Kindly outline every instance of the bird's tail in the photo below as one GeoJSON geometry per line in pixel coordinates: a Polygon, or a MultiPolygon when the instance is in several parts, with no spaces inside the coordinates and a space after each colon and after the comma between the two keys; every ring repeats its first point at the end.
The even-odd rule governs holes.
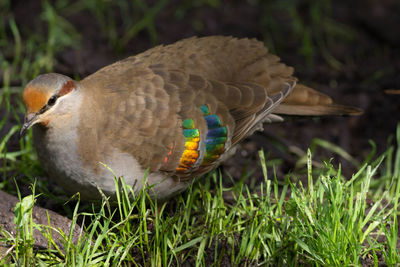
{"type": "Polygon", "coordinates": [[[362,114],[362,110],[358,108],[350,106],[337,104],[328,96],[311,88],[301,84],[297,84],[289,95],[283,100],[281,104],[276,107],[273,112],[274,114],[289,115],[310,116],[333,115],[358,115],[362,114]]]}

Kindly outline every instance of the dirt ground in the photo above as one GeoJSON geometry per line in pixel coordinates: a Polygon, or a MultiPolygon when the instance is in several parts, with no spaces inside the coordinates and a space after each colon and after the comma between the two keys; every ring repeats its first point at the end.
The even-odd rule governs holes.
{"type": "MultiPolygon", "coordinates": [[[[297,76],[301,82],[317,89],[333,97],[339,103],[357,106],[365,110],[363,115],[355,117],[289,118],[287,122],[265,126],[264,131],[256,134],[243,143],[238,153],[224,164],[223,168],[238,179],[244,171],[256,170],[250,183],[256,184],[263,179],[259,166],[258,150],[262,147],[270,159],[283,159],[277,168],[278,178],[282,178],[284,174],[294,170],[297,157],[295,151],[306,151],[314,138],[321,138],[339,146],[362,162],[371,150],[369,139],[376,143],[378,152],[383,152],[387,147],[388,136],[395,134],[396,126],[400,118],[400,95],[389,95],[384,91],[400,89],[400,2],[395,0],[316,1],[308,0],[288,1],[287,7],[276,1],[249,0],[245,1],[193,1],[197,4],[187,4],[191,1],[170,0],[155,17],[155,28],[157,35],[157,43],[168,44],[189,36],[226,35],[254,38],[265,41],[273,52],[278,54],[285,63],[295,67],[297,76]],[[315,12],[316,3],[322,3],[330,6],[327,13],[315,12]],[[311,36],[308,40],[306,33],[311,36]]],[[[83,77],[110,63],[145,50],[153,46],[149,32],[142,30],[122,48],[117,51],[102,32],[98,22],[90,13],[84,11],[61,14],[81,35],[79,47],[66,49],[58,54],[58,59],[54,71],[75,77],[77,75],[83,77]]],[[[12,1],[14,16],[24,38],[24,29],[29,29],[42,26],[36,15],[41,12],[43,1],[12,1]]],[[[335,156],[334,164],[341,163],[344,175],[349,176],[354,172],[355,167],[343,159],[323,149],[318,149],[316,155],[317,159],[328,159],[335,156]]],[[[8,151],[16,150],[20,143],[15,134],[7,144],[8,151]]],[[[3,135],[17,122],[11,118],[0,133],[3,135]]],[[[42,202],[43,206],[51,207],[51,203],[42,202]]],[[[148,1],[150,7],[158,1],[148,1]]],[[[22,192],[30,192],[27,187],[22,192]]]]}
{"type": "MultiPolygon", "coordinates": [[[[329,94],[339,103],[353,105],[363,109],[365,114],[355,117],[289,118],[288,122],[264,126],[264,132],[256,134],[244,142],[240,151],[223,166],[236,178],[245,170],[253,170],[259,163],[257,151],[262,148],[267,152],[270,158],[281,158],[284,162],[278,166],[278,175],[292,171],[297,158],[294,151],[306,151],[314,138],[321,138],[339,146],[361,162],[371,150],[368,140],[372,140],[377,144],[378,152],[384,151],[387,147],[388,136],[393,135],[400,117],[399,112],[400,95],[389,95],[384,92],[388,89],[400,89],[400,82],[398,78],[400,67],[400,33],[397,25],[400,25],[400,4],[393,0],[347,1],[322,2],[330,6],[328,13],[325,8],[318,6],[319,16],[330,16],[326,20],[322,18],[316,21],[314,11],[317,1],[294,1],[285,6],[279,6],[278,1],[248,1],[199,1],[198,8],[178,1],[169,1],[155,17],[154,23],[157,34],[157,43],[167,44],[189,36],[228,35],[261,39],[271,45],[271,49],[281,57],[284,62],[296,68],[296,75],[301,82],[329,94]],[[303,37],[308,32],[311,37],[309,46],[303,37]],[[295,31],[299,23],[304,30],[295,31]],[[319,22],[328,26],[319,26],[319,22]],[[291,15],[294,9],[296,16],[291,15]]],[[[88,11],[68,13],[65,17],[81,35],[79,48],[70,48],[60,52],[54,71],[73,76],[83,77],[112,62],[145,50],[153,45],[148,31],[141,31],[117,52],[102,32],[98,23],[88,11]]],[[[25,28],[39,27],[40,23],[31,23],[42,10],[42,1],[14,1],[13,6],[16,23],[22,30],[22,39],[25,28]]],[[[335,156],[334,164],[341,162],[344,175],[351,175],[355,169],[351,164],[326,150],[318,149],[316,158],[328,159],[335,156]]],[[[19,142],[15,134],[8,143],[9,151],[18,146],[19,142]]],[[[15,122],[11,120],[2,131],[6,132],[15,122]]],[[[254,179],[263,179],[258,168],[254,179]]],[[[150,1],[149,6],[157,2],[150,1]]]]}
{"type": "MultiPolygon", "coordinates": [[[[368,140],[372,140],[377,144],[378,152],[384,151],[387,147],[388,136],[393,135],[400,117],[399,112],[400,95],[389,95],[384,92],[388,89],[400,89],[400,82],[398,78],[400,67],[400,33],[397,26],[400,22],[400,4],[396,1],[360,0],[351,2],[347,1],[322,2],[331,5],[328,13],[324,7],[317,6],[321,16],[330,16],[328,21],[336,27],[333,31],[327,26],[320,27],[318,23],[330,25],[323,19],[315,21],[313,10],[317,1],[294,1],[286,6],[280,6],[274,0],[269,5],[262,1],[216,1],[217,6],[200,1],[198,7],[171,0],[155,17],[154,23],[158,38],[157,43],[167,44],[189,36],[228,35],[261,39],[272,46],[271,50],[279,55],[286,64],[296,67],[296,75],[301,82],[329,94],[339,103],[353,105],[363,109],[365,114],[355,117],[291,118],[285,123],[265,125],[263,133],[258,133],[244,142],[240,151],[223,166],[235,177],[239,177],[243,171],[256,169],[255,180],[262,179],[260,170],[254,167],[259,164],[257,151],[262,147],[271,158],[281,158],[284,162],[277,167],[278,175],[292,171],[297,158],[293,151],[306,151],[314,138],[321,138],[339,146],[361,162],[371,150],[368,140]],[[304,35],[308,29],[311,33],[311,45],[305,46],[304,35]],[[303,26],[303,31],[296,32],[294,27],[299,24],[303,26]],[[294,9],[298,22],[291,16],[294,9]],[[307,47],[314,48],[306,53],[307,47]],[[333,63],[340,62],[339,67],[333,63]]],[[[71,13],[64,16],[78,31],[81,36],[79,48],[70,48],[60,52],[54,71],[73,76],[83,77],[112,62],[145,50],[152,46],[148,31],[141,31],[117,52],[106,37],[101,31],[98,21],[87,11],[71,13]]],[[[25,29],[42,26],[40,23],[31,23],[42,8],[41,1],[14,1],[13,6],[17,25],[22,29],[22,38],[25,29]]],[[[334,164],[341,163],[344,175],[351,175],[355,169],[353,165],[326,150],[317,149],[316,159],[328,159],[335,156],[334,164]]],[[[19,146],[19,142],[15,134],[8,144],[10,150],[19,146]]],[[[10,121],[8,126],[3,129],[5,133],[16,121],[10,121]]],[[[150,6],[157,1],[150,1],[150,6]]]]}

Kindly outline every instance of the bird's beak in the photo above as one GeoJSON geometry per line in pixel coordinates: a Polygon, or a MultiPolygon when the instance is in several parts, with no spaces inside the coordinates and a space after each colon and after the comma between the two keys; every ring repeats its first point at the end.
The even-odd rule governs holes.
{"type": "Polygon", "coordinates": [[[39,118],[39,114],[37,113],[29,113],[25,115],[24,124],[23,124],[19,134],[19,137],[22,138],[25,134],[28,129],[36,123],[38,118],[39,118]]]}

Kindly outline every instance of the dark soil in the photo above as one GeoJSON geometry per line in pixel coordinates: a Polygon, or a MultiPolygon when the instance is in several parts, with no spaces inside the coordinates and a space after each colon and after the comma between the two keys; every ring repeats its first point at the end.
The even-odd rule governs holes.
{"type": "MultiPolygon", "coordinates": [[[[242,172],[256,170],[252,183],[256,184],[263,180],[260,169],[257,151],[261,148],[272,158],[279,158],[284,160],[277,168],[278,178],[282,178],[284,174],[294,170],[294,165],[298,157],[289,151],[306,151],[314,138],[321,138],[339,146],[362,162],[371,150],[369,139],[376,143],[379,154],[386,149],[388,137],[394,134],[400,118],[400,95],[389,95],[384,92],[388,89],[400,89],[400,2],[395,0],[366,0],[346,1],[342,0],[332,1],[327,13],[316,13],[322,16],[329,16],[328,22],[333,22],[336,28],[332,29],[318,24],[315,20],[314,8],[321,3],[329,4],[329,1],[316,1],[310,0],[288,1],[286,9],[278,6],[278,1],[221,1],[217,7],[205,4],[206,1],[194,1],[199,4],[192,4],[188,1],[170,0],[155,18],[155,27],[157,34],[157,43],[167,44],[189,36],[226,35],[254,38],[266,41],[285,63],[296,67],[296,75],[300,81],[330,95],[339,103],[357,106],[364,110],[364,115],[352,117],[296,118],[283,123],[264,126],[264,132],[255,134],[242,144],[242,149],[223,166],[236,178],[240,178],[242,172]],[[310,34],[311,51],[304,45],[305,35],[294,31],[299,24],[308,29],[310,34]],[[327,59],[326,52],[342,64],[337,68],[327,59]],[[294,9],[297,13],[296,22],[291,15],[294,9]]],[[[55,71],[75,77],[83,77],[112,62],[145,50],[153,46],[150,36],[146,30],[141,31],[124,46],[116,49],[102,32],[96,19],[87,11],[62,14],[75,28],[81,35],[80,47],[59,52],[55,71]]],[[[14,17],[23,34],[33,27],[38,27],[37,32],[44,32],[37,16],[41,11],[43,1],[13,1],[14,17]]],[[[334,164],[341,163],[344,175],[350,176],[356,167],[326,150],[318,149],[315,157],[321,159],[335,157],[334,164]]],[[[10,152],[20,144],[15,135],[8,144],[10,152]]],[[[17,122],[10,121],[4,132],[17,122]]],[[[151,6],[157,1],[148,1],[151,6]]],[[[213,4],[220,1],[208,1],[213,4]]]]}
{"type": "MultiPolygon", "coordinates": [[[[67,237],[70,233],[72,221],[66,217],[62,216],[57,213],[50,210],[35,206],[33,209],[32,214],[34,223],[44,225],[51,225],[62,231],[67,237]]],[[[14,207],[19,201],[17,197],[8,194],[0,190],[0,225],[2,229],[13,235],[17,235],[16,224],[14,221],[14,207]]],[[[33,234],[35,245],[38,249],[49,248],[48,239],[44,236],[42,232],[35,228],[33,234]]],[[[50,229],[43,229],[43,233],[51,234],[53,240],[63,253],[65,254],[64,239],[60,234],[60,232],[50,229]]],[[[72,235],[72,243],[77,244],[81,231],[84,231],[80,227],[75,225],[73,234],[72,235]]],[[[0,252],[3,252],[2,248],[4,248],[4,243],[0,242],[0,252]]]]}
{"type": "MultiPolygon", "coordinates": [[[[346,1],[336,1],[332,4],[330,18],[339,27],[350,28],[352,36],[339,39],[328,45],[329,53],[342,64],[339,69],[332,67],[323,55],[323,48],[317,44],[315,31],[326,31],[324,38],[328,39],[328,30],[324,28],[320,29],[312,21],[310,13],[316,3],[310,0],[289,3],[287,8],[295,8],[300,16],[300,23],[311,29],[313,40],[311,56],[302,55],[301,50],[304,44],[293,28],[297,24],[289,16],[289,11],[259,1],[222,1],[218,7],[203,4],[196,8],[188,4],[184,5],[178,1],[170,1],[155,18],[155,24],[158,36],[158,43],[167,44],[189,36],[230,35],[241,37],[257,38],[271,44],[284,62],[296,68],[296,76],[304,83],[330,95],[339,103],[352,105],[362,108],[365,113],[361,116],[348,118],[338,117],[328,117],[316,119],[302,118],[280,124],[266,125],[264,133],[256,135],[244,143],[246,152],[239,153],[228,165],[241,166],[245,163],[254,159],[258,162],[256,151],[261,148],[272,153],[271,157],[281,157],[285,159],[284,172],[293,168],[293,160],[290,155],[284,155],[277,150],[276,146],[269,144],[269,138],[277,139],[284,142],[286,146],[297,147],[304,151],[309,147],[313,138],[321,138],[338,145],[362,162],[371,149],[368,140],[376,142],[379,152],[384,151],[389,136],[394,134],[399,118],[399,95],[389,95],[383,92],[387,89],[399,89],[400,51],[400,31],[397,26],[400,22],[400,4],[395,0],[375,1],[353,1],[351,5],[346,1]],[[265,22],[266,16],[270,16],[271,26],[265,22]]],[[[117,53],[104,34],[102,35],[97,20],[86,11],[64,16],[81,34],[80,47],[60,52],[54,71],[68,75],[84,77],[102,67],[122,58],[144,51],[152,46],[149,36],[146,31],[142,31],[117,53]]],[[[35,17],[41,10],[41,1],[15,1],[14,16],[21,29],[30,29],[35,17]]],[[[351,174],[354,170],[345,161],[338,159],[342,164],[346,174],[351,174]]],[[[17,138],[11,140],[10,147],[18,145],[17,138]]],[[[326,153],[323,157],[329,159],[333,154],[326,153]]],[[[40,24],[35,21],[34,25],[40,28],[40,24]]],[[[46,30],[38,29],[40,33],[46,30]]]]}

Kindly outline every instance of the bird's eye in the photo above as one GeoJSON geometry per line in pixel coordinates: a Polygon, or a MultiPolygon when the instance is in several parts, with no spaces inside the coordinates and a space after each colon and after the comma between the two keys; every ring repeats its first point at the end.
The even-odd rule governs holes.
{"type": "Polygon", "coordinates": [[[51,96],[47,103],[48,106],[52,106],[56,103],[57,97],[58,96],[55,95],[51,96]]]}

